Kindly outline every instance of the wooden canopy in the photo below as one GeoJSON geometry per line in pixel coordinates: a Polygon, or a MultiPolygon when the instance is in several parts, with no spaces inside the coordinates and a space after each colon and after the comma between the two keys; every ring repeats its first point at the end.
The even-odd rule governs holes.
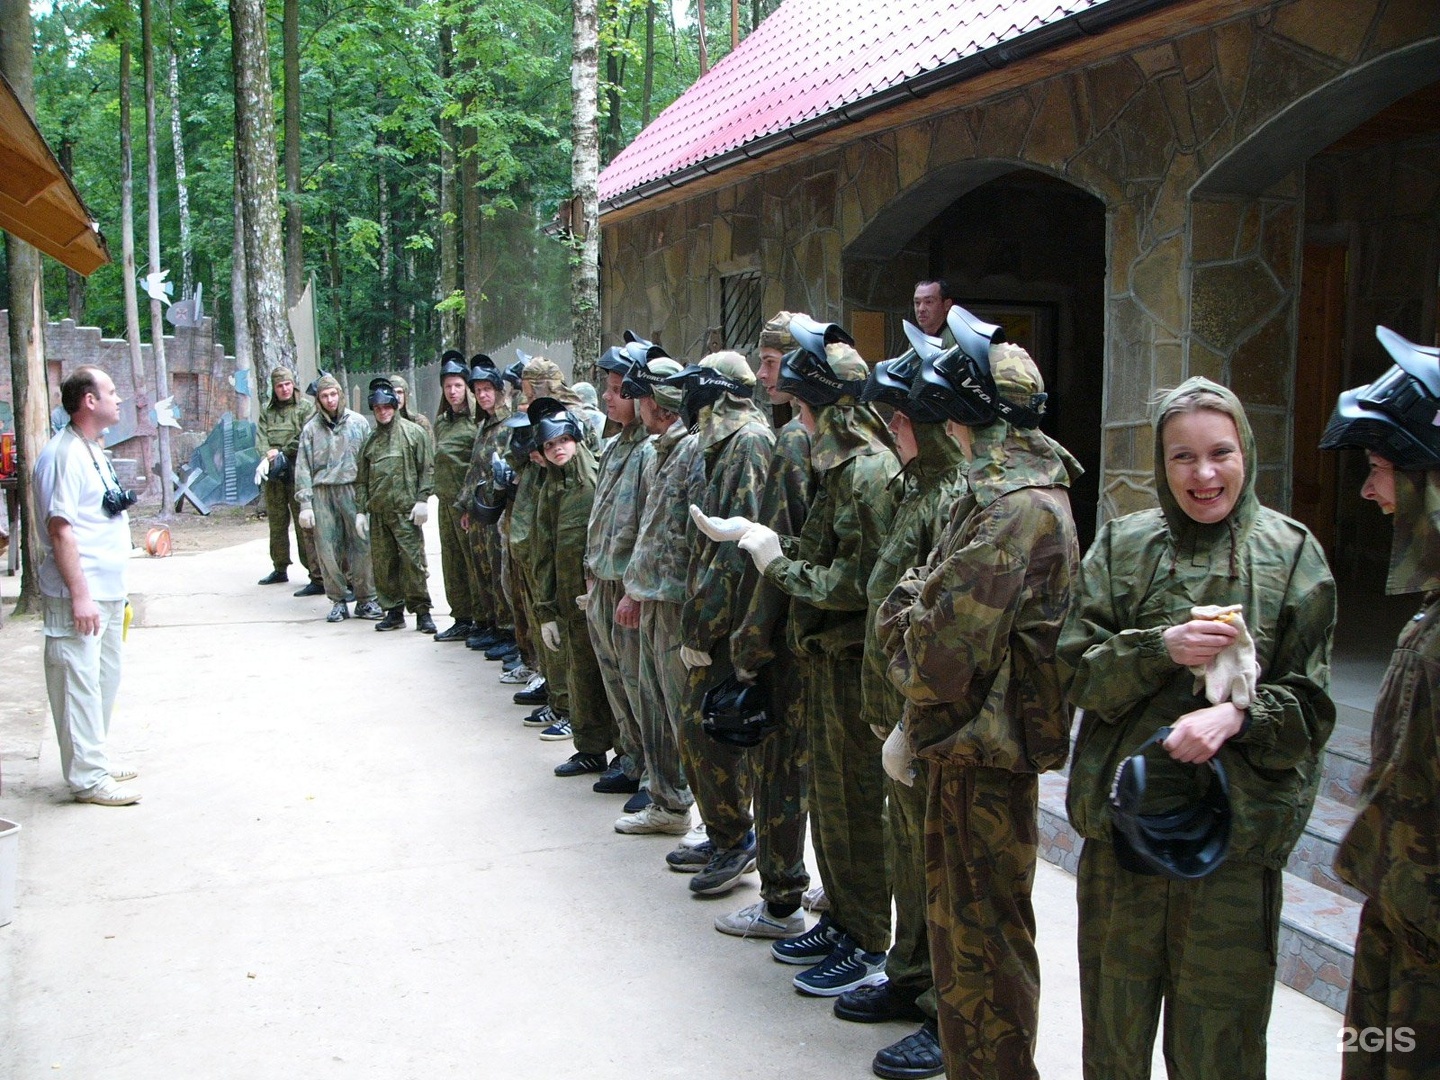
{"type": "Polygon", "coordinates": [[[105,241],[96,222],[47,145],[45,139],[7,81],[0,77],[0,227],[81,274],[87,275],[111,260],[105,241]]]}

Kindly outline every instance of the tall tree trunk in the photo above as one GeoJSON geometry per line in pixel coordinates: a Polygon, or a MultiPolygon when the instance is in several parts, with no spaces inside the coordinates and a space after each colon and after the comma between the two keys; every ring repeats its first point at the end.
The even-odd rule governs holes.
{"type": "Polygon", "coordinates": [[[463,286],[466,300],[464,322],[465,353],[467,357],[483,350],[483,280],[480,199],[478,187],[478,170],[474,155],[475,133],[472,121],[462,128],[461,192],[463,260],[463,286]]]}
{"type": "Polygon", "coordinates": [[[595,0],[573,0],[572,71],[572,192],[580,200],[581,220],[573,223],[577,238],[571,274],[572,341],[576,379],[583,370],[591,380],[595,380],[595,363],[600,351],[600,315],[598,261],[599,243],[597,180],[599,168],[598,135],[598,20],[595,0]]]}
{"type": "Polygon", "coordinates": [[[641,124],[642,128],[647,127],[651,118],[654,76],[654,54],[655,0],[646,0],[645,21],[645,42],[642,99],[642,115],[641,124]]]}
{"type": "Polygon", "coordinates": [[[193,266],[193,250],[187,173],[181,114],[178,62],[173,37],[173,21],[168,59],[171,130],[175,166],[182,266],[181,279],[181,298],[187,298],[193,294],[194,285],[193,266]]]}
{"type": "Polygon", "coordinates": [[[606,60],[606,86],[607,118],[601,160],[607,162],[613,159],[622,147],[621,110],[621,85],[622,75],[618,55],[614,49],[607,49],[606,60]]]}
{"type": "Polygon", "coordinates": [[[236,137],[245,238],[247,315],[256,363],[257,390],[268,387],[272,370],[277,366],[294,367],[295,349],[284,305],[283,253],[277,183],[277,162],[273,125],[273,102],[268,53],[268,31],[264,0],[230,0],[235,89],[236,137]]]}
{"type": "MultiPolygon", "coordinates": [[[[158,477],[157,448],[154,441],[155,427],[149,416],[152,400],[147,389],[148,382],[144,363],[137,288],[137,276],[135,255],[131,97],[132,45],[128,33],[121,40],[119,97],[121,152],[122,293],[124,302],[126,334],[132,377],[134,406],[137,414],[137,436],[140,442],[139,457],[144,492],[150,492],[158,477]]],[[[129,0],[124,0],[124,21],[129,22],[129,0]]]]}
{"type": "MultiPolygon", "coordinates": [[[[40,252],[7,232],[5,238],[9,284],[9,339],[12,393],[18,458],[18,486],[21,519],[17,536],[15,522],[11,522],[11,542],[21,546],[21,583],[15,613],[21,614],[38,609],[40,602],[37,573],[41,557],[38,542],[40,523],[34,503],[31,470],[49,436],[49,400],[44,349],[43,285],[40,252]]],[[[33,116],[33,34],[28,0],[0,0],[0,71],[9,82],[22,106],[33,116]]]]}
{"type": "Polygon", "coordinates": [[[287,308],[297,304],[304,289],[303,214],[300,202],[301,184],[301,136],[299,18],[299,0],[284,0],[282,32],[284,116],[284,166],[287,197],[285,219],[285,275],[287,308]]]}
{"type": "MultiPolygon", "coordinates": [[[[452,119],[442,113],[439,121],[440,147],[439,206],[439,256],[438,299],[443,302],[454,293],[459,284],[459,266],[455,145],[455,126],[452,119]]],[[[449,22],[441,25],[439,71],[441,79],[448,93],[453,55],[453,34],[449,22]]],[[[460,321],[455,313],[447,310],[440,316],[439,339],[442,350],[458,345],[460,321]]]]}
{"type": "Polygon", "coordinates": [[[380,245],[379,256],[379,291],[382,309],[385,313],[380,330],[380,362],[382,367],[388,366],[392,358],[393,341],[392,333],[395,322],[394,291],[392,285],[391,242],[391,219],[388,181],[385,159],[382,155],[377,159],[380,245]]]}
{"type": "MultiPolygon", "coordinates": [[[[161,270],[154,57],[151,0],[141,0],[142,50],[147,161],[149,273],[156,274],[161,270]]],[[[162,302],[152,298],[150,302],[152,329],[152,354],[155,366],[157,400],[162,400],[170,395],[164,338],[164,312],[162,302]]],[[[159,517],[163,520],[172,516],[173,476],[169,426],[158,424],[158,433],[161,503],[159,517]]]]}
{"type": "MultiPolygon", "coordinates": [[[[86,278],[74,270],[66,268],[67,290],[67,307],[69,318],[78,325],[84,325],[86,298],[86,278]]],[[[59,163],[67,176],[73,176],[73,153],[74,141],[68,134],[61,137],[59,152],[59,163]]]]}
{"type": "Polygon", "coordinates": [[[247,408],[249,421],[258,422],[262,389],[255,368],[253,343],[248,315],[244,215],[240,176],[241,168],[237,149],[232,156],[234,175],[232,200],[234,231],[231,283],[231,302],[234,327],[234,353],[238,367],[249,372],[250,393],[247,408]]]}
{"type": "Polygon", "coordinates": [[[699,74],[702,78],[709,69],[708,53],[706,35],[706,0],[696,0],[698,20],[698,44],[699,74]]]}
{"type": "MultiPolygon", "coordinates": [[[[338,212],[332,200],[328,216],[328,249],[327,256],[331,305],[335,344],[331,371],[344,384],[345,351],[348,329],[343,317],[341,298],[341,288],[343,281],[343,271],[340,259],[338,235],[338,212]]],[[[332,170],[335,164],[335,122],[333,106],[327,106],[327,154],[332,170]]]]}
{"type": "Polygon", "coordinates": [[[738,0],[731,0],[731,49],[732,53],[738,46],[739,40],[739,9],[738,0]]]}

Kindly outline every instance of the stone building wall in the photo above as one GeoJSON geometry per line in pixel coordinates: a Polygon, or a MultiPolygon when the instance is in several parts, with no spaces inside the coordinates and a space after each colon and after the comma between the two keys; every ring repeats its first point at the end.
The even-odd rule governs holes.
{"type": "MultiPolygon", "coordinates": [[[[944,182],[959,195],[1011,168],[1029,168],[1063,179],[1103,201],[1107,215],[1102,516],[1153,505],[1153,467],[1147,405],[1155,390],[1199,373],[1234,386],[1256,411],[1261,498],[1275,506],[1289,506],[1289,421],[1302,232],[1304,154],[1261,192],[1229,191],[1206,182],[1212,169],[1302,98],[1374,60],[1440,37],[1440,5],[1413,0],[1298,0],[1261,5],[1245,15],[879,134],[605,227],[602,269],[606,335],[628,326],[647,328],[669,348],[689,355],[719,319],[719,279],[736,271],[760,271],[767,313],[784,307],[846,322],[860,304],[873,302],[874,267],[856,266],[852,252],[870,246],[867,231],[913,199],[925,212],[915,231],[935,216],[934,186],[944,182]]],[[[896,311],[909,299],[898,294],[925,271],[918,252],[901,250],[884,265],[897,290],[896,311]]]]}

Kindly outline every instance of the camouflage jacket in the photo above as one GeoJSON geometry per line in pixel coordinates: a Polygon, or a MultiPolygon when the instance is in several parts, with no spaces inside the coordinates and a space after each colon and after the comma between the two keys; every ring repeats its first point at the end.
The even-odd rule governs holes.
{"type": "Polygon", "coordinates": [[[655,438],[653,458],[647,463],[646,497],[635,546],[623,578],[626,595],[637,601],[659,601],[680,604],[685,600],[688,577],[691,520],[688,511],[689,504],[698,498],[705,482],[698,437],[677,420],[667,432],[655,438]]]}
{"type": "MultiPolygon", "coordinates": [[[[779,430],[757,520],[783,537],[798,535],[804,525],[816,484],[810,461],[811,438],[808,431],[797,417],[779,430]]],[[[740,625],[730,636],[731,659],[736,667],[755,672],[775,658],[779,649],[785,648],[784,633],[790,600],[773,582],[757,573],[753,565],[746,569],[741,588],[741,600],[745,613],[740,625]]]]}
{"type": "Polygon", "coordinates": [[[973,431],[968,495],[955,502],[947,527],[927,563],[904,574],[878,612],[880,641],[892,658],[887,674],[906,699],[904,723],[911,744],[920,755],[954,764],[1039,773],[1064,764],[1071,720],[1053,649],[1070,603],[1072,580],[1078,565],[1078,546],[1067,489],[1081,468],[1066,451],[1040,432],[1014,429],[1002,421],[973,431]]]}
{"type": "Polygon", "coordinates": [[[607,444],[598,466],[595,497],[589,525],[585,557],[585,571],[590,578],[606,581],[621,581],[632,557],[647,494],[646,490],[647,464],[655,457],[651,439],[644,426],[638,420],[623,429],[607,444]]]}
{"type": "MultiPolygon", "coordinates": [[[[722,518],[737,516],[756,518],[775,440],[771,427],[754,403],[723,395],[718,403],[703,411],[699,437],[705,483],[697,503],[706,514],[722,518]]],[[[703,536],[691,522],[687,531],[689,553],[689,595],[682,610],[681,640],[693,649],[710,652],[731,634],[744,613],[737,599],[743,575],[751,560],[735,543],[716,543],[703,536]]]]}
{"type": "Polygon", "coordinates": [[[512,548],[519,556],[528,570],[533,569],[532,548],[530,542],[533,535],[549,468],[527,461],[518,466],[516,491],[507,510],[508,519],[507,538],[512,548]]]}
{"type": "MultiPolygon", "coordinates": [[[[1162,637],[1166,628],[1189,621],[1192,605],[1241,604],[1262,673],[1245,727],[1217,752],[1228,777],[1233,818],[1229,858],[1276,867],[1283,866],[1308,817],[1319,780],[1319,756],[1334,724],[1335,710],[1328,693],[1331,638],[1336,614],[1335,587],[1319,544],[1302,525],[1260,504],[1254,490],[1255,443],[1247,422],[1239,430],[1245,467],[1245,486],[1227,520],[1206,526],[1191,520],[1179,507],[1168,486],[1159,438],[1155,440],[1155,476],[1161,509],[1137,512],[1108,522],[1087,554],[1078,579],[1076,601],[1059,642],[1058,658],[1069,685],[1069,700],[1084,711],[1071,770],[1067,807],[1072,824],[1083,837],[1111,841],[1109,792],[1117,766],[1158,729],[1208,704],[1189,669],[1172,661],[1162,637]]],[[[1208,780],[1208,773],[1154,752],[1148,756],[1147,790],[1178,803],[1208,780]]],[[[1226,397],[1243,420],[1238,401],[1227,390],[1205,382],[1226,397]]],[[[1197,380],[1187,380],[1171,396],[1193,387],[1197,380]]]]}
{"type": "Polygon", "coordinates": [[[261,412],[257,423],[256,444],[262,454],[269,449],[281,450],[293,463],[297,457],[300,434],[306,422],[317,411],[315,403],[307,396],[296,392],[288,403],[280,403],[273,397],[261,412]]]}
{"type": "Polygon", "coordinates": [[[834,405],[816,411],[817,429],[811,443],[811,463],[817,478],[817,489],[799,535],[781,538],[783,556],[767,566],[764,577],[791,598],[787,629],[788,647],[794,654],[858,660],[862,658],[867,606],[865,585],[894,514],[896,493],[889,484],[899,471],[899,462],[890,449],[877,415],[867,406],[834,405]]]}
{"type": "Polygon", "coordinates": [[[371,513],[396,512],[408,515],[415,503],[427,500],[433,492],[434,457],[431,439],[424,429],[405,420],[397,413],[391,423],[374,429],[360,450],[357,474],[357,504],[371,513]]]}
{"type": "Polygon", "coordinates": [[[497,454],[509,460],[519,476],[531,462],[516,463],[510,451],[511,430],[503,422],[512,414],[507,406],[497,401],[495,411],[489,414],[479,413],[478,430],[472,446],[470,461],[459,489],[453,501],[454,508],[462,513],[469,511],[474,488],[483,484],[488,497],[493,496],[493,481],[492,458],[497,454]]]}
{"type": "Polygon", "coordinates": [[[880,645],[878,611],[902,576],[914,567],[924,565],[939,542],[954,504],[967,493],[966,464],[960,446],[947,434],[943,423],[919,424],[912,425],[919,452],[890,483],[898,508],[890,525],[866,584],[868,607],[864,647],[864,677],[862,681],[862,718],[869,725],[890,730],[901,719],[905,700],[887,676],[890,657],[880,645]]]}
{"type": "Polygon", "coordinates": [[[530,542],[530,549],[534,574],[532,604],[537,622],[572,621],[583,617],[574,600],[586,591],[582,562],[585,548],[587,527],[594,497],[597,466],[587,445],[579,442],[574,456],[561,468],[547,464],[545,481],[541,487],[530,542]]]}
{"type": "Polygon", "coordinates": [[[440,500],[454,505],[462,492],[464,479],[472,457],[479,429],[476,419],[475,401],[467,396],[465,410],[454,414],[443,404],[437,416],[434,428],[434,492],[440,500]]]}
{"type": "Polygon", "coordinates": [[[342,406],[333,422],[319,408],[301,431],[295,469],[297,501],[303,505],[311,503],[314,486],[349,484],[356,480],[360,450],[370,433],[370,425],[363,416],[342,406]]]}
{"type": "Polygon", "coordinates": [[[1388,593],[1425,592],[1422,607],[1401,634],[1382,683],[1373,716],[1371,768],[1363,786],[1354,823],[1340,847],[1335,865],[1341,877],[1379,905],[1388,925],[1402,927],[1410,947],[1433,962],[1440,954],[1440,785],[1440,557],[1440,471],[1420,473],[1395,470],[1396,506],[1388,593]]]}

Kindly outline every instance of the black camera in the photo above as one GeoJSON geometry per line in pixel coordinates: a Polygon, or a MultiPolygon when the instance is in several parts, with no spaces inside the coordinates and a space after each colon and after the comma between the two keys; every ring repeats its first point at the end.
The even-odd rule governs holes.
{"type": "Polygon", "coordinates": [[[138,502],[139,497],[133,489],[107,489],[102,497],[102,507],[109,516],[117,516],[138,502]]]}

